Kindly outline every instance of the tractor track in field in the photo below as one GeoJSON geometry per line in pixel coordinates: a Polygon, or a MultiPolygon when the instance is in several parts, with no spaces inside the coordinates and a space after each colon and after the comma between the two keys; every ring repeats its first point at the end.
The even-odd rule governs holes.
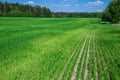
{"type": "MultiPolygon", "coordinates": [[[[54,65],[52,69],[50,69],[50,70],[46,76],[45,76],[44,80],[48,80],[48,78],[52,71],[53,71],[55,67],[54,65]]],[[[53,74],[57,74],[60,69],[59,67],[56,72],[53,74]]],[[[55,76],[51,79],[53,80],[57,77],[54,75],[55,76]]],[[[79,42],[80,44],[80,39],[79,42]]],[[[75,50],[74,48],[73,50],[75,50]]],[[[56,60],[58,60],[57,58],[56,60]]],[[[57,64],[56,62],[55,64],[57,64]]]]}
{"type": "MultiPolygon", "coordinates": [[[[82,76],[82,72],[85,64],[85,61],[87,53],[85,49],[85,52],[84,52],[82,61],[80,70],[78,80],[81,80],[82,76]]],[[[87,50],[87,46],[85,46],[86,48],[87,50]]],[[[88,41],[87,40],[87,42],[88,42],[88,41]]]]}
{"type": "Polygon", "coordinates": [[[80,76],[79,74],[79,80],[81,80],[82,76],[83,66],[84,68],[85,63],[84,63],[87,53],[86,55],[86,51],[83,56],[82,63],[81,62],[80,74],[79,72],[80,76]]]}
{"type": "MultiPolygon", "coordinates": [[[[57,80],[55,79],[62,80],[64,74],[67,68],[70,63],[70,61],[74,58],[72,57],[76,55],[75,54],[81,43],[81,39],[79,39],[78,43],[76,45],[73,50],[72,55],[69,56],[71,57],[69,57],[67,62],[65,66],[64,67],[62,72],[60,72],[60,75],[57,70],[55,74],[52,79],[53,80],[57,80]],[[59,75],[58,79],[57,76],[55,75],[59,74],[59,75]]],[[[61,70],[60,68],[59,71],[61,70]]]]}
{"type": "Polygon", "coordinates": [[[88,80],[88,75],[89,71],[88,67],[89,69],[89,61],[90,51],[90,47],[92,34],[91,33],[90,38],[88,45],[88,50],[86,62],[86,67],[84,76],[84,80],[88,80]]]}
{"type": "Polygon", "coordinates": [[[60,78],[59,76],[58,80],[62,80],[65,70],[66,72],[67,67],[75,53],[80,44],[81,40],[80,42],[80,39],[77,45],[73,51],[72,54],[68,60],[61,74],[60,73],[60,78]]]}
{"type": "Polygon", "coordinates": [[[94,48],[93,46],[94,52],[94,56],[96,69],[96,80],[99,80],[99,76],[98,65],[97,59],[96,50],[95,40],[93,38],[94,48]]]}
{"type": "Polygon", "coordinates": [[[76,64],[74,68],[74,71],[72,75],[71,80],[76,80],[76,76],[78,67],[80,62],[81,56],[85,47],[86,41],[87,43],[88,36],[88,34],[84,42],[81,50],[78,57],[76,64]]]}

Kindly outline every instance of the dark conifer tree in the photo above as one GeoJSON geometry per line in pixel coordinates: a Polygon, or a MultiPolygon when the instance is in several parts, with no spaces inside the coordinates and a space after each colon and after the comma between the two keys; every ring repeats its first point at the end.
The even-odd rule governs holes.
{"type": "Polygon", "coordinates": [[[53,13],[49,10],[51,9],[45,8],[47,7],[42,8],[39,6],[32,6],[27,4],[25,5],[17,3],[10,3],[6,2],[4,3],[0,2],[0,16],[5,16],[20,17],[51,17],[51,13],[53,13]]]}
{"type": "Polygon", "coordinates": [[[118,23],[120,20],[120,0],[112,0],[105,10],[102,15],[102,21],[106,21],[112,23],[118,23]]]}

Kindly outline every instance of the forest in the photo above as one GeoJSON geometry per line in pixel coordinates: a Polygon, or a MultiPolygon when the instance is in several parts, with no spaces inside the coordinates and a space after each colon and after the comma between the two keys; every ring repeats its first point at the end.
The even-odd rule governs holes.
{"type": "Polygon", "coordinates": [[[37,6],[32,6],[28,4],[22,4],[16,3],[12,3],[4,2],[6,3],[0,2],[0,16],[15,17],[51,17],[52,15],[50,9],[49,9],[45,7],[38,6],[36,5],[37,6]]]}

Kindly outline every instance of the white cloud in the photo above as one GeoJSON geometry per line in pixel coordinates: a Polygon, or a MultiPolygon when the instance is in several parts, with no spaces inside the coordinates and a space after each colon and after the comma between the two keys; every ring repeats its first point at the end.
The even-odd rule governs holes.
{"type": "Polygon", "coordinates": [[[85,5],[87,6],[101,6],[105,3],[103,1],[97,0],[98,1],[89,2],[85,5]]]}
{"type": "Polygon", "coordinates": [[[27,4],[32,5],[36,3],[33,1],[29,1],[24,3],[27,4]]]}

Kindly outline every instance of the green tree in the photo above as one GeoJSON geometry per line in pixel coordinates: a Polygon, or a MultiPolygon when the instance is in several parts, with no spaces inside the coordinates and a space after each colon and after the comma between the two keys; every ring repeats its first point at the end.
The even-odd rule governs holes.
{"type": "Polygon", "coordinates": [[[8,13],[7,16],[15,17],[19,17],[23,15],[21,15],[22,13],[22,12],[18,10],[10,10],[12,11],[8,13]]]}
{"type": "Polygon", "coordinates": [[[112,23],[118,23],[120,20],[120,0],[112,0],[108,6],[107,7],[105,11],[103,12],[102,17],[102,21],[106,21],[112,23]]]}

